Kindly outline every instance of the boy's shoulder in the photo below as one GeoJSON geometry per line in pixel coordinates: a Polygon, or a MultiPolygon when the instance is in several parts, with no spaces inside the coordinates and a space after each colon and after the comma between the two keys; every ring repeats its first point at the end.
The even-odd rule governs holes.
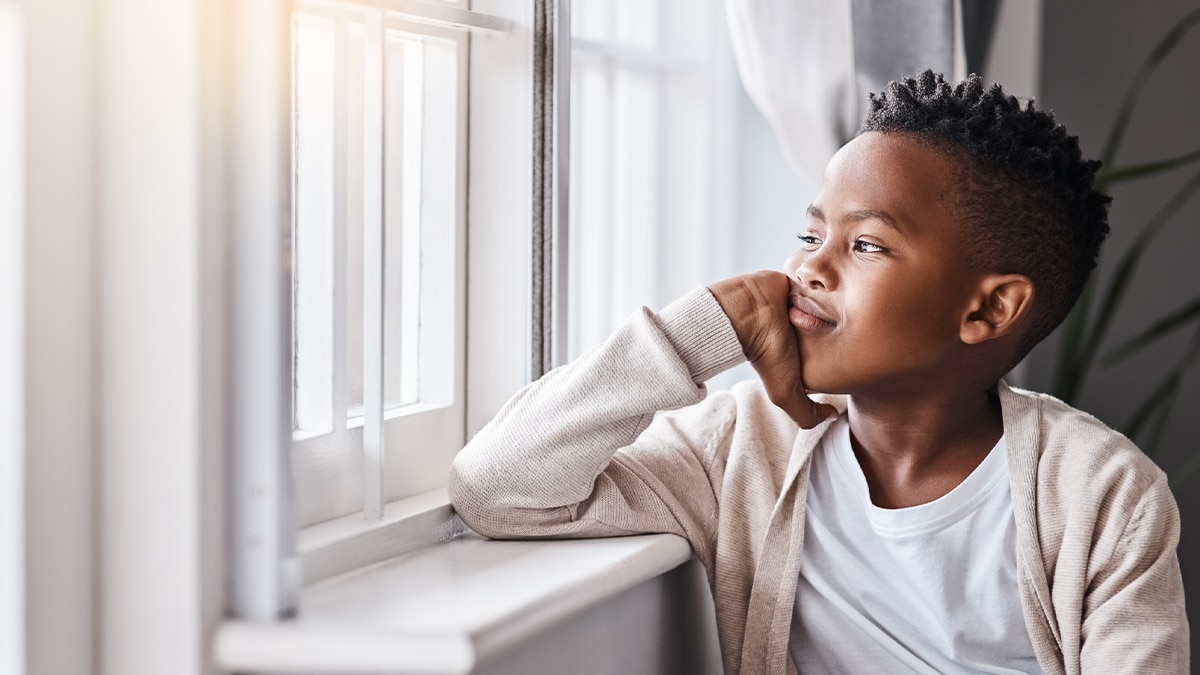
{"type": "Polygon", "coordinates": [[[1042,453],[1066,453],[1071,455],[1086,454],[1102,456],[1119,456],[1135,463],[1155,466],[1134,442],[1096,417],[1049,394],[1009,386],[1001,382],[1001,397],[1005,418],[1005,434],[1036,430],[1039,437],[1042,453]]]}
{"type": "MultiPolygon", "coordinates": [[[[1006,442],[1010,447],[1010,457],[1019,464],[1030,463],[1035,476],[1039,498],[1062,502],[1064,506],[1111,503],[1113,499],[1139,501],[1151,490],[1165,490],[1166,477],[1163,471],[1128,438],[1092,415],[1047,394],[1011,387],[1000,383],[1006,442]]],[[[1020,474],[1021,467],[1012,467],[1020,474]]]]}

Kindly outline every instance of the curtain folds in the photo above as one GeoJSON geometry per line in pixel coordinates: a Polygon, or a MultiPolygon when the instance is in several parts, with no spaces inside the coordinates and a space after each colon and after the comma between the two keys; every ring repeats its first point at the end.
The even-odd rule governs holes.
{"type": "Polygon", "coordinates": [[[856,133],[870,93],[881,89],[891,80],[932,68],[958,80],[969,72],[982,71],[1000,0],[725,0],[734,55],[745,90],[771,126],[791,166],[803,180],[816,185],[829,158],[856,133]]]}

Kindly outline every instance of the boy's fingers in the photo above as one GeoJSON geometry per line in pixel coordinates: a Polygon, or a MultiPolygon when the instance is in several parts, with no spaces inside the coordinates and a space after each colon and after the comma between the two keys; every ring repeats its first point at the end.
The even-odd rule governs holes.
{"type": "Polygon", "coordinates": [[[721,281],[709,286],[709,290],[727,315],[743,347],[744,352],[761,379],[770,400],[803,428],[812,428],[838,414],[835,407],[813,401],[803,387],[802,366],[797,335],[788,318],[788,295],[790,284],[786,276],[778,272],[763,271],[721,281]]]}
{"type": "Polygon", "coordinates": [[[836,407],[829,404],[815,402],[806,395],[801,394],[801,403],[796,413],[789,411],[789,415],[801,428],[810,429],[823,423],[837,418],[840,414],[836,407]]]}
{"type": "MultiPolygon", "coordinates": [[[[783,375],[777,370],[771,373],[773,382],[769,382],[763,377],[765,387],[771,401],[786,412],[801,428],[810,429],[839,415],[837,408],[828,404],[816,402],[808,396],[800,382],[800,373],[798,372],[790,373],[786,380],[778,376],[783,375]]],[[[770,372],[768,367],[764,367],[764,371],[770,372]]]]}
{"type": "Polygon", "coordinates": [[[771,401],[786,412],[799,426],[808,430],[838,415],[836,407],[814,401],[808,396],[803,386],[801,362],[799,355],[799,347],[794,333],[788,323],[786,328],[775,333],[774,343],[753,366],[759,374],[771,401]]]}

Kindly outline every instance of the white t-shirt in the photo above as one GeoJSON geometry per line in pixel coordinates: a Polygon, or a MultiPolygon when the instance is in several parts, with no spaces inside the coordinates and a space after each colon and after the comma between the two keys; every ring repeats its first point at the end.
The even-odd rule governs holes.
{"type": "Polygon", "coordinates": [[[933,502],[904,509],[882,509],[871,503],[866,479],[853,453],[845,415],[832,426],[813,453],[801,568],[788,649],[800,673],[1041,673],[1023,618],[1017,583],[1014,520],[1004,439],[1000,440],[983,461],[959,486],[933,502]]]}

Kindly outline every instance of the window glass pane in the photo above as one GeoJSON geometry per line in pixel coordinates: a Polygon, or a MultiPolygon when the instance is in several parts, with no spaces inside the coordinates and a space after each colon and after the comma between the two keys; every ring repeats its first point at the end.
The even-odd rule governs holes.
{"type": "Polygon", "coordinates": [[[334,207],[334,114],[335,72],[334,21],[325,17],[298,15],[294,18],[293,172],[293,264],[294,426],[297,431],[312,433],[329,433],[332,422],[333,333],[334,207]]]}
{"type": "Polygon", "coordinates": [[[610,0],[603,2],[574,2],[571,9],[572,37],[576,39],[638,49],[655,49],[660,43],[659,19],[661,0],[610,0]]]}
{"type": "Polygon", "coordinates": [[[385,262],[385,406],[392,409],[413,404],[444,405],[452,400],[454,372],[454,299],[459,286],[455,269],[455,232],[458,216],[457,41],[393,30],[388,33],[386,57],[385,188],[386,257],[385,262]]]}
{"type": "Polygon", "coordinates": [[[731,128],[727,107],[734,80],[725,41],[720,2],[613,0],[602,3],[577,3],[573,8],[572,101],[567,357],[573,358],[606,338],[621,320],[642,305],[660,307],[694,284],[710,281],[732,251],[716,242],[727,229],[726,207],[733,176],[727,173],[731,128]]]}
{"type": "Polygon", "coordinates": [[[611,210],[613,147],[611,142],[613,121],[611,79],[604,70],[579,64],[573,68],[571,143],[571,162],[569,260],[569,291],[568,316],[569,328],[568,357],[573,358],[605,338],[611,330],[611,289],[609,278],[612,263],[611,210]]]}
{"type": "Polygon", "coordinates": [[[612,0],[613,12],[612,22],[613,42],[623,46],[645,49],[655,49],[660,45],[659,24],[660,0],[612,0]]]}
{"type": "Polygon", "coordinates": [[[619,1],[602,3],[582,3],[573,7],[573,36],[592,42],[578,45],[572,68],[572,149],[569,252],[568,357],[572,358],[602,341],[619,321],[647,301],[654,291],[659,219],[665,216],[658,195],[658,178],[662,169],[658,140],[661,127],[668,122],[659,114],[658,102],[664,79],[675,75],[652,64],[658,43],[658,2],[619,1]]]}
{"type": "Polygon", "coordinates": [[[612,5],[608,2],[583,2],[572,4],[571,11],[572,37],[577,40],[588,40],[600,42],[610,40],[612,31],[612,5]]]}
{"type": "Polygon", "coordinates": [[[347,26],[346,93],[346,258],[345,275],[346,301],[345,324],[346,335],[347,413],[349,417],[360,417],[362,413],[364,378],[363,373],[364,252],[363,245],[364,223],[364,97],[364,65],[366,45],[366,29],[362,23],[352,23],[347,26]]]}
{"type": "Polygon", "coordinates": [[[422,188],[423,180],[425,93],[425,44],[420,38],[389,31],[386,47],[385,190],[385,356],[385,406],[392,407],[413,404],[418,400],[420,338],[419,331],[421,244],[422,188]]]}
{"type": "Polygon", "coordinates": [[[612,249],[614,260],[618,262],[611,274],[612,292],[610,318],[619,321],[647,302],[656,288],[655,267],[658,246],[660,218],[668,216],[660,207],[658,183],[660,173],[659,126],[668,122],[659,115],[657,105],[661,74],[652,69],[618,69],[612,74],[613,138],[613,216],[610,224],[613,240],[612,249]]]}

